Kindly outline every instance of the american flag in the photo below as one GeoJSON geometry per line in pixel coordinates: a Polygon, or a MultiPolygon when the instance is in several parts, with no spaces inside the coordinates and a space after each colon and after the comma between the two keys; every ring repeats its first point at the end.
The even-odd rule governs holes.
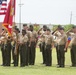
{"type": "Polygon", "coordinates": [[[5,15],[7,10],[7,0],[0,0],[0,15],[5,15]]]}

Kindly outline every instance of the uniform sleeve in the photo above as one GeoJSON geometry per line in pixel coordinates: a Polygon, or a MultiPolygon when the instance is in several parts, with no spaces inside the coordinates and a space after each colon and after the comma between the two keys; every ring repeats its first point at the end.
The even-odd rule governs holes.
{"type": "Polygon", "coordinates": [[[12,34],[12,35],[14,42],[16,39],[17,38],[15,33],[12,34]]]}
{"type": "Polygon", "coordinates": [[[65,35],[64,40],[66,43],[68,41],[67,36],[68,35],[65,35]]]}
{"type": "Polygon", "coordinates": [[[31,32],[29,31],[27,31],[27,36],[29,40],[31,36],[31,32]]]}
{"type": "Polygon", "coordinates": [[[53,34],[57,37],[58,37],[62,34],[58,31],[57,31],[53,34]]]}
{"type": "Polygon", "coordinates": [[[54,43],[54,39],[52,35],[51,38],[51,42],[54,43]]]}
{"type": "Polygon", "coordinates": [[[38,35],[36,31],[34,33],[36,39],[38,36],[38,35]]]}

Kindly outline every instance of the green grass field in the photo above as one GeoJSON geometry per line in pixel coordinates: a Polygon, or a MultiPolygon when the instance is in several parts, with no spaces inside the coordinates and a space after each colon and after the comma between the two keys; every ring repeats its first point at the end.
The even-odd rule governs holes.
{"type": "MultiPolygon", "coordinates": [[[[13,67],[13,65],[10,66],[12,67],[6,67],[0,66],[0,75],[76,75],[76,68],[74,67],[70,67],[71,63],[70,57],[70,53],[69,49],[68,52],[64,55],[66,55],[65,58],[66,58],[65,61],[65,68],[57,68],[56,65],[57,64],[56,60],[57,62],[56,57],[56,53],[55,48],[52,52],[52,61],[53,59],[52,63],[53,63],[52,67],[46,67],[46,66],[41,64],[42,62],[42,55],[40,51],[39,50],[38,48],[36,51],[36,62],[35,66],[21,67],[13,67]]],[[[2,63],[1,60],[2,60],[1,57],[1,52],[0,55],[0,65],[2,63]]]]}

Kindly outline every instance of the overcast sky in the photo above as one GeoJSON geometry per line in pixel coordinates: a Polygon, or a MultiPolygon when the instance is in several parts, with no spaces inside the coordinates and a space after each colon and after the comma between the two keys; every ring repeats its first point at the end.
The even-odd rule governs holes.
{"type": "MultiPolygon", "coordinates": [[[[76,24],[76,0],[21,0],[21,3],[24,4],[21,8],[22,8],[21,22],[24,23],[31,23],[29,22],[33,23],[48,24],[69,24],[70,22],[70,18],[71,10],[73,14],[72,17],[72,24],[76,24]]],[[[16,22],[19,22],[19,5],[18,5],[20,0],[17,0],[16,3],[16,22]]],[[[3,16],[0,16],[0,21],[3,21],[3,16]]]]}

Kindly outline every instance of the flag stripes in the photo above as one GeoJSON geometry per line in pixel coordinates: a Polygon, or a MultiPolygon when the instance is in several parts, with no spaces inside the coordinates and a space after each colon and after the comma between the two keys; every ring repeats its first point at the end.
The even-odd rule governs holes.
{"type": "Polygon", "coordinates": [[[7,10],[7,0],[0,0],[0,15],[5,15],[7,10]]]}

